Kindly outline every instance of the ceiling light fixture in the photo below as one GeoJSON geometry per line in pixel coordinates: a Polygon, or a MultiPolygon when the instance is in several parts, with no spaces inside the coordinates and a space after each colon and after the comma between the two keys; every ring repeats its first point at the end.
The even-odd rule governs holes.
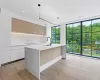
{"type": "Polygon", "coordinates": [[[38,4],[39,10],[39,19],[49,23],[55,25],[57,25],[53,23],[42,18],[41,18],[40,14],[40,10],[41,4],[38,4]]]}
{"type": "Polygon", "coordinates": [[[24,12],[26,11],[21,11],[24,12]]]}

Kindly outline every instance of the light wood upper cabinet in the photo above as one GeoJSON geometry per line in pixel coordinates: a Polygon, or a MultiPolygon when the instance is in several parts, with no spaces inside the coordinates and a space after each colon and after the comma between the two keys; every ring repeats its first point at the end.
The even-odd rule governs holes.
{"type": "Polygon", "coordinates": [[[35,24],[25,21],[14,18],[12,18],[12,32],[17,32],[22,33],[33,34],[46,35],[46,27],[36,24],[35,24]]]}
{"type": "Polygon", "coordinates": [[[39,26],[38,29],[37,33],[38,31],[38,33],[43,35],[46,34],[46,28],[42,26],[39,26]]]}

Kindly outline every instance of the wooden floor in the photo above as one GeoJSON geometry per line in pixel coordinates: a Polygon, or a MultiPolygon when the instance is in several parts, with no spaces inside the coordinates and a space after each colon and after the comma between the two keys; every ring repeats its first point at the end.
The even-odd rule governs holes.
{"type": "MultiPolygon", "coordinates": [[[[67,55],[67,59],[65,60],[61,60],[59,61],[55,64],[47,69],[41,73],[41,80],[100,80],[100,59],[95,59],[91,58],[83,57],[77,55],[73,55],[69,54],[71,55],[67,55]]],[[[7,65],[1,67],[0,70],[0,80],[39,80],[37,79],[33,76],[26,70],[25,71],[24,64],[24,60],[20,61],[7,65]]]]}

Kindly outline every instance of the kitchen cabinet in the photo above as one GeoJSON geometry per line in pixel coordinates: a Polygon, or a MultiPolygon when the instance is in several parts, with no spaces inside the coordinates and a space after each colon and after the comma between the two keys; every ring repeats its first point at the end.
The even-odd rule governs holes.
{"type": "Polygon", "coordinates": [[[18,50],[19,55],[19,59],[25,58],[25,55],[24,48],[18,50]]]}
{"type": "Polygon", "coordinates": [[[12,32],[24,33],[29,34],[33,34],[42,35],[46,35],[45,31],[46,33],[46,31],[45,27],[46,29],[46,27],[36,24],[32,23],[22,20],[14,18],[12,18],[12,32]]]}
{"type": "Polygon", "coordinates": [[[1,62],[2,64],[10,62],[10,51],[3,51],[2,54],[2,58],[1,62]]]}
{"type": "Polygon", "coordinates": [[[18,50],[14,49],[16,50],[11,50],[11,61],[14,61],[20,58],[18,57],[20,56],[18,52],[18,50]]]}
{"type": "Polygon", "coordinates": [[[41,27],[43,26],[39,27],[38,28],[38,32],[39,34],[44,35],[46,34],[46,27],[41,27]]]}
{"type": "Polygon", "coordinates": [[[24,48],[20,49],[11,50],[11,61],[19,60],[20,59],[24,58],[24,48]]]}
{"type": "Polygon", "coordinates": [[[16,47],[9,47],[11,48],[8,47],[7,49],[3,50],[2,59],[2,64],[3,64],[17,60],[25,58],[24,50],[24,46],[23,48],[18,46],[16,47]]]}

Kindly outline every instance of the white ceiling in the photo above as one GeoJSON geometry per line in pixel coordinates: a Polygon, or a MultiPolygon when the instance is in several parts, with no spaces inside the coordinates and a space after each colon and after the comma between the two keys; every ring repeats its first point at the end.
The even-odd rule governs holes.
{"type": "Polygon", "coordinates": [[[21,16],[27,17],[31,19],[38,19],[39,12],[39,8],[38,8],[37,4],[41,4],[41,17],[43,17],[45,19],[54,23],[59,23],[66,22],[82,18],[84,18],[100,15],[100,0],[0,0],[0,7],[2,7],[11,11],[21,16]],[[58,19],[57,21],[57,17],[60,17],[59,21],[58,19]],[[25,12],[22,12],[23,11],[25,12]]]}

